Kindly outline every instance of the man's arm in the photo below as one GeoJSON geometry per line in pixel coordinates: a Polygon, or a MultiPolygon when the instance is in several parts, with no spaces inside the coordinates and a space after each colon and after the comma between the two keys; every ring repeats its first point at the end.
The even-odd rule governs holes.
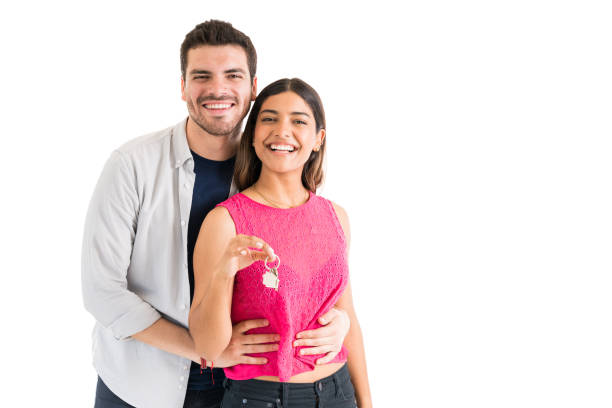
{"type": "Polygon", "coordinates": [[[140,206],[135,182],[136,178],[132,164],[121,152],[115,151],[108,160],[97,184],[88,211],[85,226],[82,251],[82,288],[85,307],[96,319],[100,324],[111,331],[117,340],[125,340],[134,334],[144,330],[161,318],[160,313],[127,288],[127,272],[130,264],[133,243],[136,234],[138,214],[140,206]]]}

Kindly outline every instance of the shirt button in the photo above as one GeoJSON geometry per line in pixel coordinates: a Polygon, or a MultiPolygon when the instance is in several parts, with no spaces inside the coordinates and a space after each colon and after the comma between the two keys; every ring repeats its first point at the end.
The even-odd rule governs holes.
{"type": "Polygon", "coordinates": [[[184,367],[184,370],[187,370],[188,368],[188,367],[186,364],[184,367]]]}
{"type": "Polygon", "coordinates": [[[181,225],[184,226],[185,226],[185,221],[183,220],[181,220],[181,225]]]}
{"type": "Polygon", "coordinates": [[[186,308],[186,305],[182,304],[184,305],[180,305],[180,309],[183,310],[187,309],[186,308]]]}
{"type": "Polygon", "coordinates": [[[180,381],[184,381],[185,377],[183,376],[181,376],[180,379],[180,381]]]}
{"type": "Polygon", "coordinates": [[[182,389],[182,385],[178,385],[178,389],[181,390],[182,389]]]}
{"type": "Polygon", "coordinates": [[[184,183],[184,187],[187,188],[189,187],[188,183],[184,183]]]}

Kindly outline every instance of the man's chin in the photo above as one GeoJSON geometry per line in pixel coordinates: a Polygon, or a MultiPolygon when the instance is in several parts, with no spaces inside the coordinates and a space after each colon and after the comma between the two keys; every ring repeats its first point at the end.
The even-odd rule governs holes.
{"type": "Polygon", "coordinates": [[[237,128],[239,128],[240,123],[232,124],[212,124],[198,120],[192,119],[197,126],[205,132],[213,136],[217,136],[222,137],[231,135],[235,133],[237,128]]]}

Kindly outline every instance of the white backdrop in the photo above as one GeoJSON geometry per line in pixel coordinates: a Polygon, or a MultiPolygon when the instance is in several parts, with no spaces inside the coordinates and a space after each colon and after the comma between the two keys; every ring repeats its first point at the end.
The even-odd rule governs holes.
{"type": "Polygon", "coordinates": [[[430,1],[410,2],[252,2],[24,2],[0,5],[2,142],[0,219],[2,288],[1,406],[92,407],[96,377],[90,361],[92,318],[83,308],[80,289],[80,246],[85,213],[96,180],[111,151],[129,139],[174,124],[187,114],[180,96],[179,45],[195,24],[210,18],[226,19],[251,37],[258,51],[259,89],[281,77],[300,76],[320,92],[328,116],[328,177],[321,194],[345,206],[351,219],[353,234],[351,269],[356,306],[364,334],[372,390],[376,407],[612,407],[611,253],[612,235],[612,79],[612,16],[604,1],[430,1]]]}

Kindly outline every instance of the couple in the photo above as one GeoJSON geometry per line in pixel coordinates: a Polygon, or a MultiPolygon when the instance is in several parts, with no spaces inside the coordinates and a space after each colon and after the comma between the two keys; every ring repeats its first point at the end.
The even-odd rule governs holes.
{"type": "Polygon", "coordinates": [[[188,106],[189,118],[171,128],[136,139],[115,151],[104,168],[90,205],[84,233],[82,274],[85,305],[97,320],[93,335],[94,365],[98,373],[95,407],[301,407],[371,407],[371,402],[361,334],[352,303],[347,264],[349,229],[346,213],[338,206],[315,194],[323,175],[322,166],[325,149],[325,115],[316,91],[299,79],[282,79],[266,87],[256,99],[256,52],[249,38],[227,23],[212,20],[196,26],[186,37],[181,47],[182,97],[188,106]],[[241,138],[241,123],[255,100],[241,138]]]}

